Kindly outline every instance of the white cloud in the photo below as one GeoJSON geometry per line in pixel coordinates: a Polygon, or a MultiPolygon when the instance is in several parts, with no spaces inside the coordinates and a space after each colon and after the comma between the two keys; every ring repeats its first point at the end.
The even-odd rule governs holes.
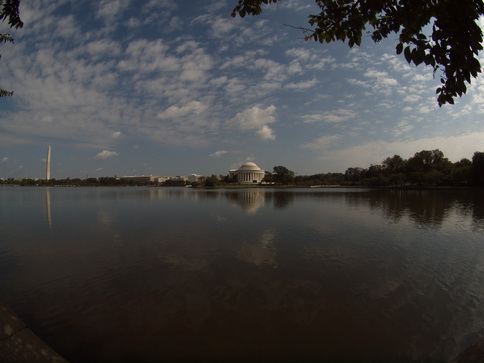
{"type": "Polygon", "coordinates": [[[339,140],[340,140],[342,136],[340,135],[325,135],[320,137],[309,143],[300,146],[306,149],[321,150],[322,150],[326,149],[334,144],[339,140]]]}
{"type": "Polygon", "coordinates": [[[111,56],[120,54],[121,50],[120,46],[117,42],[107,39],[100,40],[96,40],[89,43],[85,45],[85,50],[92,56],[100,56],[107,55],[111,56]]]}
{"type": "Polygon", "coordinates": [[[312,58],[314,53],[307,49],[303,48],[292,48],[287,50],[286,49],[285,53],[288,57],[289,56],[296,58],[300,60],[308,60],[312,58]]]}
{"type": "Polygon", "coordinates": [[[412,156],[417,152],[424,150],[432,150],[437,149],[441,150],[448,159],[455,162],[463,158],[472,158],[474,152],[482,150],[482,145],[484,145],[484,132],[475,132],[456,136],[440,137],[432,137],[402,141],[398,141],[392,142],[380,140],[375,140],[344,149],[335,150],[331,149],[326,149],[319,159],[333,161],[333,171],[343,166],[345,168],[357,166],[360,167],[368,167],[372,164],[380,164],[384,158],[394,155],[399,155],[406,159],[412,156]]]}
{"type": "Polygon", "coordinates": [[[99,4],[97,15],[99,17],[109,21],[113,21],[122,11],[124,9],[129,5],[129,0],[102,0],[99,4]]]}
{"type": "Polygon", "coordinates": [[[256,134],[260,139],[265,140],[275,140],[276,138],[274,134],[273,136],[273,130],[266,125],[264,125],[263,127],[256,132],[256,134]]]}
{"type": "MultiPolygon", "coordinates": [[[[86,157],[91,158],[99,151],[116,149],[120,156],[131,152],[135,158],[145,159],[154,142],[162,146],[201,147],[234,147],[234,141],[247,148],[254,139],[271,140],[292,137],[286,132],[295,132],[296,122],[305,123],[298,131],[298,141],[280,150],[280,158],[290,158],[301,144],[314,149],[332,149],[340,142],[328,136],[317,138],[323,126],[327,133],[344,133],[346,142],[352,143],[413,135],[446,135],[481,129],[484,106],[484,77],[473,80],[466,96],[453,107],[438,108],[435,101],[435,81],[428,67],[409,67],[404,58],[393,54],[394,45],[385,55],[388,43],[369,48],[325,47],[298,39],[300,35],[284,27],[274,33],[273,24],[285,16],[286,7],[307,6],[307,0],[287,0],[269,10],[264,18],[229,19],[222,17],[230,11],[228,2],[207,3],[166,0],[147,0],[139,3],[127,0],[99,0],[82,7],[72,6],[71,0],[41,2],[22,2],[22,17],[27,25],[15,34],[16,44],[2,48],[4,70],[2,84],[16,93],[0,116],[0,145],[11,160],[3,168],[21,159],[14,145],[37,145],[53,137],[74,150],[88,149],[86,157]],[[136,152],[131,147],[136,144],[142,145],[136,152]],[[299,139],[311,132],[308,139],[299,139]]],[[[198,163],[213,150],[180,161],[175,165],[198,163]]],[[[308,157],[301,169],[317,168],[320,162],[308,157]]],[[[273,149],[263,150],[263,143],[258,143],[257,155],[266,152],[269,162],[273,149]]],[[[302,13],[291,11],[293,21],[306,21],[302,13]]]]}
{"type": "Polygon", "coordinates": [[[281,3],[282,8],[283,7],[297,11],[305,10],[310,8],[312,6],[309,4],[305,2],[307,1],[293,0],[289,0],[281,3]]]}
{"type": "Polygon", "coordinates": [[[397,125],[393,132],[393,136],[395,137],[399,137],[406,133],[407,133],[413,129],[415,127],[411,124],[410,124],[408,120],[401,120],[397,125]]]}
{"type": "Polygon", "coordinates": [[[217,158],[223,155],[228,153],[228,151],[224,150],[219,150],[221,151],[217,151],[211,154],[210,153],[210,157],[215,158],[217,158]]]}
{"type": "Polygon", "coordinates": [[[173,119],[186,116],[190,114],[199,115],[207,109],[207,106],[202,103],[198,101],[192,101],[180,107],[176,106],[171,106],[156,116],[160,119],[173,119]]]}
{"type": "Polygon", "coordinates": [[[8,157],[4,156],[6,157],[3,157],[0,163],[7,163],[9,161],[8,157]]]}
{"type": "Polygon", "coordinates": [[[113,151],[104,150],[100,152],[93,158],[96,159],[107,159],[113,157],[118,156],[118,153],[113,151]]]}
{"type": "Polygon", "coordinates": [[[403,100],[403,101],[413,103],[419,101],[421,97],[415,94],[410,94],[406,96],[405,96],[403,100]]]}
{"type": "Polygon", "coordinates": [[[287,71],[285,66],[275,61],[268,59],[258,58],[260,59],[255,60],[254,64],[255,68],[265,71],[264,79],[270,81],[284,81],[288,78],[287,71]]]}
{"type": "Polygon", "coordinates": [[[235,117],[228,121],[228,125],[234,125],[243,130],[258,129],[256,134],[260,139],[267,140],[274,140],[273,130],[266,125],[272,123],[276,122],[274,115],[276,108],[273,104],[264,109],[258,106],[254,106],[241,112],[237,113],[235,117]]]}
{"type": "Polygon", "coordinates": [[[365,87],[370,87],[369,83],[367,82],[362,81],[354,78],[350,78],[346,80],[348,81],[347,82],[353,85],[355,85],[365,87]]]}
{"type": "Polygon", "coordinates": [[[390,77],[388,73],[383,71],[378,71],[374,69],[369,70],[363,74],[364,76],[376,80],[376,85],[377,87],[386,86],[394,86],[398,85],[398,81],[394,78],[390,77]]]}
{"type": "Polygon", "coordinates": [[[285,85],[285,88],[290,89],[294,89],[299,90],[308,89],[314,87],[318,82],[317,80],[313,78],[314,79],[306,81],[294,83],[289,83],[285,85]]]}
{"type": "Polygon", "coordinates": [[[319,114],[311,114],[303,115],[302,118],[305,123],[323,122],[330,123],[337,123],[346,121],[354,118],[358,115],[355,111],[348,109],[338,109],[336,110],[319,114]]]}
{"type": "Polygon", "coordinates": [[[226,33],[230,33],[235,29],[237,29],[237,21],[232,21],[232,19],[224,18],[217,17],[217,18],[212,20],[212,26],[213,34],[217,36],[218,37],[224,37],[226,33]]]}
{"type": "Polygon", "coordinates": [[[237,113],[235,117],[228,122],[231,124],[237,125],[240,129],[245,130],[261,128],[265,125],[275,122],[275,118],[274,115],[276,108],[273,104],[264,109],[258,106],[254,106],[241,112],[237,113]]]}

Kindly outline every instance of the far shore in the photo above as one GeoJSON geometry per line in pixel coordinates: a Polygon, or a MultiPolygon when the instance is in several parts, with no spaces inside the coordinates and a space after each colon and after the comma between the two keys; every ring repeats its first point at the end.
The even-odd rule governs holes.
{"type": "Polygon", "coordinates": [[[29,188],[33,187],[50,188],[67,188],[90,187],[106,187],[157,188],[186,188],[200,190],[212,190],[235,189],[320,189],[362,189],[385,190],[437,190],[441,191],[464,190],[472,190],[479,191],[484,190],[484,187],[474,186],[418,186],[414,185],[392,186],[377,186],[355,185],[302,185],[290,184],[286,185],[266,184],[237,184],[219,185],[211,187],[185,185],[187,186],[178,185],[174,186],[158,185],[87,185],[72,184],[50,185],[30,185],[8,184],[0,184],[0,187],[25,187],[29,188]]]}

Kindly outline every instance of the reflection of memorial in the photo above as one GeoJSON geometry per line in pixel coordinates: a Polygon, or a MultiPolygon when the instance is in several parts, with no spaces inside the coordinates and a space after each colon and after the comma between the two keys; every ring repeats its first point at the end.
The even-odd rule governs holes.
{"type": "Polygon", "coordinates": [[[246,213],[250,215],[256,213],[258,209],[265,205],[265,192],[261,191],[247,190],[249,191],[244,191],[229,193],[225,194],[229,201],[233,204],[239,205],[246,213]]]}
{"type": "Polygon", "coordinates": [[[182,188],[74,188],[36,189],[2,188],[0,200],[12,202],[2,209],[1,228],[10,244],[0,243],[0,267],[4,278],[0,287],[22,315],[30,316],[45,328],[40,333],[51,338],[54,347],[61,347],[70,360],[92,360],[94,351],[97,360],[121,360],[127,357],[155,361],[161,357],[167,360],[253,360],[254,355],[275,361],[362,361],[449,361],[481,335],[484,312],[484,250],[482,246],[482,230],[471,229],[484,220],[483,199],[463,192],[361,191],[288,191],[275,189],[189,190],[182,188]],[[51,233],[43,233],[46,217],[50,221],[51,193],[55,203],[57,229],[51,233]],[[32,210],[40,221],[23,218],[32,210]],[[41,243],[37,241],[66,241],[70,243],[41,243]],[[17,192],[16,199],[2,197],[17,192]],[[224,218],[224,224],[214,219],[214,215],[224,218]],[[439,193],[443,201],[434,200],[439,193]],[[442,228],[420,228],[428,225],[442,228]]]}
{"type": "Polygon", "coordinates": [[[46,187],[48,188],[45,188],[45,203],[47,220],[49,229],[52,229],[52,220],[51,207],[51,203],[50,188],[46,187]]]}

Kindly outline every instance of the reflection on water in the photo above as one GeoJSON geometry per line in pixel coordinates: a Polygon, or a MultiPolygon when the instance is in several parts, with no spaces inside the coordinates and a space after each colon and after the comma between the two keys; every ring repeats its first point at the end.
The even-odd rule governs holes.
{"type": "Polygon", "coordinates": [[[449,360],[484,334],[484,296],[483,195],[476,192],[395,191],[347,190],[196,190],[177,188],[80,188],[72,189],[0,188],[0,299],[8,301],[36,332],[69,360],[175,360],[179,359],[262,360],[449,360]]]}
{"type": "Polygon", "coordinates": [[[52,229],[52,222],[51,203],[50,189],[51,188],[47,187],[45,189],[45,205],[47,220],[48,225],[49,229],[52,229]]]}
{"type": "Polygon", "coordinates": [[[265,193],[256,191],[247,190],[243,190],[238,192],[227,192],[223,194],[229,201],[229,202],[240,206],[246,213],[250,215],[256,213],[258,209],[264,206],[265,202],[265,193]]]}

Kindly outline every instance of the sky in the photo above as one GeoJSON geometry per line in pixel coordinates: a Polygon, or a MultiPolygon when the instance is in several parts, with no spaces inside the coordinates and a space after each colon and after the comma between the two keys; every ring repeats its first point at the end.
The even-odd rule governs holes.
{"type": "MultiPolygon", "coordinates": [[[[438,106],[435,92],[440,80],[429,67],[411,65],[395,53],[396,34],[375,45],[367,36],[359,47],[350,48],[344,43],[324,44],[304,40],[304,33],[290,26],[307,26],[307,14],[318,12],[314,4],[306,0],[281,0],[278,4],[265,7],[262,15],[240,19],[229,16],[237,0],[88,0],[22,0],[20,12],[24,28],[11,31],[6,24],[0,24],[0,32],[10,32],[16,43],[0,45],[0,88],[14,91],[14,97],[0,98],[0,178],[41,178],[45,176],[45,162],[48,145],[52,146],[51,175],[54,179],[136,175],[175,176],[225,174],[248,160],[267,171],[280,164],[300,175],[345,171],[351,167],[368,167],[396,154],[408,158],[422,150],[440,149],[452,162],[471,157],[475,151],[484,151],[484,77],[474,80],[467,93],[453,105],[438,106]]],[[[479,57],[484,65],[484,53],[479,57]]]]}

